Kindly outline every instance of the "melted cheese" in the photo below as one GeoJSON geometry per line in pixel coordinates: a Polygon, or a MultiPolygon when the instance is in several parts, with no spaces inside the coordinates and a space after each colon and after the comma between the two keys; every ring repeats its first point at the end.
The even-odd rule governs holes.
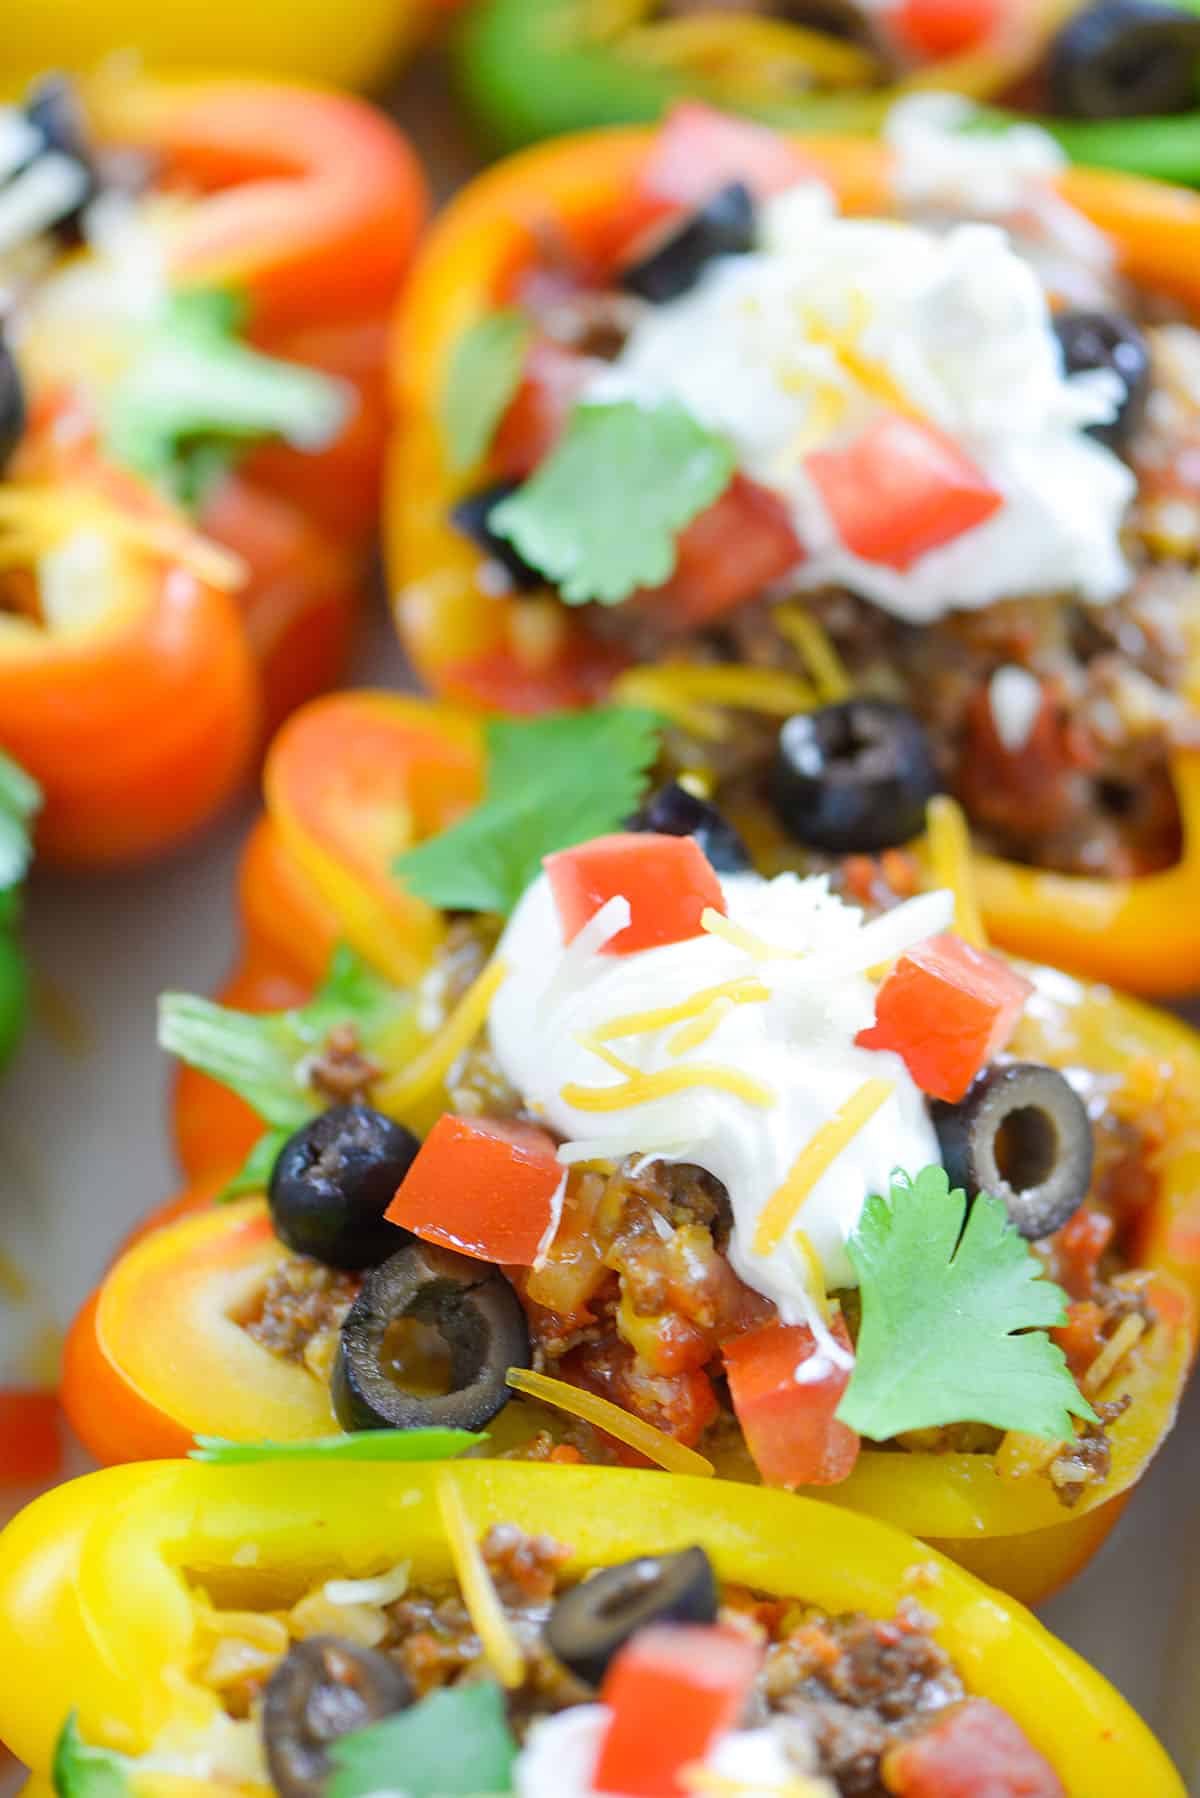
{"type": "Polygon", "coordinates": [[[949,890],[954,895],[954,926],[960,935],[976,947],[986,947],[987,939],[976,891],[969,827],[961,806],[948,795],[936,795],[928,804],[926,816],[927,834],[932,876],[935,885],[949,890]]]}
{"type": "Polygon", "coordinates": [[[525,1657],[507,1616],[478,1545],[458,1487],[451,1472],[443,1468],[437,1481],[437,1495],[440,1513],[463,1601],[490,1667],[502,1685],[511,1690],[522,1685],[525,1675],[525,1657]]]}
{"type": "Polygon", "coordinates": [[[494,956],[469,988],[431,1041],[409,1065],[376,1088],[376,1103],[381,1110],[401,1121],[411,1116],[418,1107],[438,1093],[455,1062],[481,1031],[487,1019],[489,1007],[507,972],[505,964],[494,956]]]}

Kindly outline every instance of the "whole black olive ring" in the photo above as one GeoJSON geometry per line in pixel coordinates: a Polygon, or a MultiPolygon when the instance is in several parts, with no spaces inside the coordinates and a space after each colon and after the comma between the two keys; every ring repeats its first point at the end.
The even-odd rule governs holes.
{"type": "Polygon", "coordinates": [[[983,1191],[1004,1202],[1013,1226],[1027,1239],[1043,1238],[1062,1227],[1079,1207],[1090,1187],[1093,1161],[1092,1129],[1082,1100],[1059,1071],[1039,1064],[1016,1063],[993,1066],[978,1077],[960,1103],[933,1102],[932,1112],[945,1166],[953,1184],[964,1188],[970,1198],[983,1191]]]}
{"type": "Polygon", "coordinates": [[[405,1234],[383,1216],[419,1149],[419,1141],[411,1132],[375,1110],[357,1103],[333,1106],[294,1132],[279,1152],[269,1184],[268,1197],[274,1231],[287,1247],[337,1268],[354,1269],[378,1265],[397,1249],[405,1234]]]}
{"type": "Polygon", "coordinates": [[[792,716],[781,729],[776,757],[769,778],[769,796],[781,824],[794,841],[837,853],[870,852],[901,844],[921,831],[927,801],[938,791],[939,783],[927,737],[916,717],[903,706],[881,700],[858,698],[792,716]]]}
{"type": "Polygon", "coordinates": [[[704,1549],[696,1546],[675,1554],[640,1557],[604,1570],[566,1591],[557,1601],[544,1627],[544,1640],[559,1661],[586,1684],[599,1686],[610,1661],[632,1636],[653,1623],[711,1623],[716,1620],[718,1600],[714,1569],[704,1549]]]}
{"type": "Polygon", "coordinates": [[[265,1688],[262,1716],[264,1747],[273,1785],[282,1798],[321,1798],[330,1770],[328,1747],[337,1739],[408,1707],[416,1696],[399,1665],[377,1652],[335,1636],[314,1636],[293,1646],[272,1674],[265,1688]]]}
{"type": "Polygon", "coordinates": [[[1054,317],[1054,330],[1060,345],[1065,372],[1072,374],[1090,370],[1107,370],[1117,376],[1124,390],[1112,420],[1087,427],[1087,434],[1114,451],[1121,454],[1145,416],[1151,385],[1151,356],[1145,337],[1131,321],[1118,314],[1098,312],[1061,312],[1054,317]]]}
{"type": "Polygon", "coordinates": [[[1163,116],[1190,111],[1197,103],[1197,64],[1200,59],[1200,18],[1190,9],[1153,0],[1101,0],[1075,14],[1054,38],[1046,66],[1052,109],[1063,116],[1090,119],[1163,116]]]}
{"type": "Polygon", "coordinates": [[[621,286],[653,304],[663,304],[682,296],[697,284],[707,264],[717,257],[748,252],[755,248],[756,224],[754,203],[748,188],[738,180],[720,189],[681,224],[671,228],[667,237],[657,237],[653,247],[622,271],[621,286]]]}
{"type": "Polygon", "coordinates": [[[505,1378],[509,1367],[530,1365],[530,1345],[525,1317],[515,1291],[499,1270],[484,1262],[413,1239],[368,1277],[343,1323],[332,1379],[332,1399],[337,1418],[345,1430],[440,1427],[480,1430],[511,1397],[505,1378]],[[403,1320],[412,1320],[435,1329],[449,1354],[450,1390],[443,1393],[406,1391],[387,1370],[389,1331],[403,1320]]]}
{"type": "Polygon", "coordinates": [[[744,872],[752,868],[751,856],[739,832],[713,804],[693,794],[677,783],[671,782],[658,789],[626,825],[630,831],[694,837],[713,868],[720,873],[744,872]]]}

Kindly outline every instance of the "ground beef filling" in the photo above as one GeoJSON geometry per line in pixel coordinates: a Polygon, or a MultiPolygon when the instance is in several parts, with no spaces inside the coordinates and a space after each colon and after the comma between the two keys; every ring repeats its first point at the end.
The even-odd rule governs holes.
{"type": "MultiPolygon", "coordinates": [[[[902,1600],[892,1618],[880,1621],[858,1614],[831,1615],[797,1600],[779,1600],[735,1585],[723,1588],[720,1621],[756,1636],[765,1650],[761,1673],[742,1722],[749,1728],[777,1720],[804,1758],[849,1798],[882,1798],[879,1764],[889,1745],[919,1730],[966,1695],[958,1672],[931,1632],[936,1622],[911,1599],[902,1600]]],[[[529,1537],[511,1525],[493,1526],[480,1547],[525,1662],[525,1680],[509,1697],[510,1718],[518,1738],[539,1718],[594,1699],[596,1694],[561,1665],[544,1645],[543,1632],[571,1551],[549,1537],[529,1537]]],[[[344,1606],[347,1633],[398,1661],[419,1697],[461,1681],[491,1677],[482,1646],[455,1581],[413,1588],[391,1603],[344,1606]]],[[[290,1640],[321,1630],[337,1634],[337,1610],[321,1591],[308,1594],[279,1619],[290,1640]]],[[[265,1657],[252,1673],[221,1689],[226,1708],[235,1716],[251,1715],[278,1658],[265,1657]]],[[[228,1633],[236,1636],[243,1614],[229,1616],[228,1633]]]]}

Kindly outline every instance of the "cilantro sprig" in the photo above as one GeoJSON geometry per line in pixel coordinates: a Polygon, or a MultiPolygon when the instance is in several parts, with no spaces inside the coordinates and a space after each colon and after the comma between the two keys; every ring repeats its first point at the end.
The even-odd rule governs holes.
{"type": "Polygon", "coordinates": [[[735,472],[736,456],[730,441],[700,425],[676,400],[665,400],[649,408],[629,401],[577,405],[563,439],[526,482],[492,510],[489,527],[513,544],[525,562],[556,583],[565,602],[619,604],[639,588],[661,586],[675,569],[677,534],[720,496],[735,472]]]}
{"type": "Polygon", "coordinates": [[[544,856],[614,830],[638,804],[658,750],[659,724],[653,713],[634,708],[606,707],[589,712],[562,714],[531,720],[490,722],[486,727],[487,771],[485,799],[457,825],[400,856],[393,867],[411,893],[445,909],[509,913],[540,870],[544,856]]]}
{"type": "Polygon", "coordinates": [[[130,1764],[126,1757],[112,1751],[87,1744],[79,1731],[77,1713],[72,1711],[65,1721],[56,1745],[52,1769],[52,1783],[58,1798],[130,1798],[130,1786],[126,1771],[130,1764]]]}
{"type": "Polygon", "coordinates": [[[210,485],[234,466],[249,444],[274,435],[297,449],[316,450],[325,447],[342,428],[352,401],[345,384],[311,369],[261,354],[238,339],[246,308],[238,295],[222,289],[195,289],[172,296],[161,323],[151,331],[107,400],[104,441],[115,461],[138,472],[189,507],[201,503],[210,485]]]}
{"type": "Polygon", "coordinates": [[[405,1710],[334,1741],[328,1752],[333,1771],[327,1785],[327,1798],[365,1798],[369,1793],[402,1791],[405,1798],[472,1798],[510,1793],[517,1746],[507,1720],[504,1696],[499,1686],[489,1680],[440,1689],[405,1710]]]}
{"type": "Polygon", "coordinates": [[[197,1461],[221,1465],[241,1465],[283,1460],[336,1462],[420,1462],[453,1458],[486,1441],[487,1434],[454,1428],[431,1427],[411,1430],[372,1430],[293,1441],[231,1441],[216,1436],[198,1435],[188,1457],[197,1461]]]}
{"type": "Polygon", "coordinates": [[[0,893],[6,892],[20,883],[27,871],[32,853],[32,824],[41,804],[41,793],[37,783],[10,757],[0,750],[0,893]]]}
{"type": "Polygon", "coordinates": [[[1094,1421],[1096,1414],[1071,1377],[1062,1351],[1045,1332],[1066,1319],[1066,1295],[1042,1274],[1042,1265],[1010,1223],[1003,1203],[981,1193],[970,1206],[940,1166],[930,1166],[911,1179],[894,1176],[889,1197],[869,1197],[847,1248],[860,1283],[861,1317],[854,1370],[837,1415],[862,1435],[881,1441],[903,1432],[969,1421],[1055,1440],[1073,1436],[1072,1416],[1094,1421]]]}
{"type": "MultiPolygon", "coordinates": [[[[158,1039],[161,1047],[224,1084],[241,1097],[277,1132],[291,1133],[322,1108],[308,1081],[310,1059],[338,1025],[354,1025],[364,1045],[413,1014],[413,999],[380,979],[344,944],[335,950],[325,979],[312,1000],[302,1007],[262,1015],[239,1011],[193,995],[169,992],[160,997],[158,1039]]],[[[265,1162],[267,1150],[260,1142],[253,1153],[265,1162]]]]}
{"type": "Polygon", "coordinates": [[[466,330],[454,347],[439,402],[440,421],[451,467],[462,472],[482,460],[490,447],[497,427],[520,382],[527,349],[533,333],[529,319],[517,309],[503,309],[487,314],[466,330]]]}

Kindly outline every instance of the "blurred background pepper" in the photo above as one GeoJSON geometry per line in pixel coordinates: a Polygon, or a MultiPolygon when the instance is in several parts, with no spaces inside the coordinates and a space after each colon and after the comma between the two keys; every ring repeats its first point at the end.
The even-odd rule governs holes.
{"type": "Polygon", "coordinates": [[[505,149],[585,126],[654,120],[672,103],[690,95],[781,127],[817,131],[873,132],[897,96],[918,88],[943,89],[1040,117],[1074,159],[1188,182],[1200,181],[1200,111],[1196,110],[1200,20],[1192,0],[881,0],[805,0],[781,7],[769,0],[482,0],[465,16],[458,44],[462,92],[490,142],[505,149]]]}

